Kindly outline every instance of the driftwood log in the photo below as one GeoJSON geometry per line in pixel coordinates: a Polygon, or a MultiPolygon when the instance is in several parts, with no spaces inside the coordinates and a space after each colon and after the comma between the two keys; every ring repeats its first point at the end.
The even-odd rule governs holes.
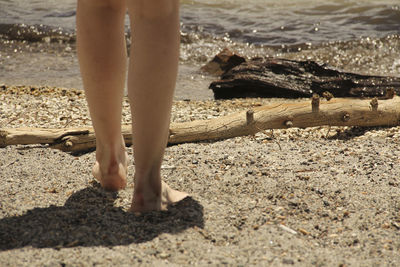
{"type": "MultiPolygon", "coordinates": [[[[251,135],[263,130],[296,127],[302,128],[327,125],[334,126],[395,126],[400,125],[400,97],[395,96],[391,99],[384,100],[372,99],[367,100],[353,99],[334,99],[327,101],[314,96],[311,101],[307,101],[295,103],[283,103],[264,106],[209,120],[200,120],[183,123],[172,123],[169,134],[169,144],[174,144],[210,140],[218,140],[247,135],[251,135]]],[[[50,147],[60,149],[67,152],[76,152],[85,151],[95,148],[95,136],[92,128],[63,129],[40,129],[30,128],[8,129],[2,128],[0,132],[0,147],[21,144],[48,144],[50,147]]],[[[131,144],[131,127],[126,124],[123,128],[123,134],[127,145],[131,144]]]]}
{"type": "MultiPolygon", "coordinates": [[[[254,97],[272,97],[289,98],[310,97],[315,93],[321,95],[326,92],[330,93],[335,97],[380,97],[386,94],[387,89],[393,89],[400,95],[400,78],[396,77],[374,76],[357,74],[335,70],[312,61],[300,61],[272,58],[255,58],[242,63],[237,60],[233,60],[229,61],[229,53],[224,50],[222,56],[217,56],[209,63],[203,67],[203,70],[215,69],[217,64],[221,61],[221,57],[226,62],[231,62],[231,65],[224,63],[221,67],[225,67],[225,70],[220,79],[211,83],[209,88],[213,90],[215,99],[224,99],[254,97]],[[226,68],[227,66],[233,66],[233,62],[238,64],[230,69],[226,68]]],[[[237,59],[237,55],[231,55],[231,57],[237,59]]]]}

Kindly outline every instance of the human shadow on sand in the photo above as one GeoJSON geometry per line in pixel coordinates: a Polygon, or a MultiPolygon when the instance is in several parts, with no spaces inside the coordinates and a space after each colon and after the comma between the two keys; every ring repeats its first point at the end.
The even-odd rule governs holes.
{"type": "Polygon", "coordinates": [[[35,208],[20,216],[7,217],[0,220],[0,251],[30,246],[41,248],[57,248],[81,246],[110,246],[125,245],[149,241],[163,233],[177,233],[192,227],[204,228],[203,207],[196,201],[189,197],[169,207],[168,211],[158,212],[152,212],[137,216],[113,205],[117,197],[117,193],[106,192],[97,185],[92,187],[88,187],[73,194],[66,202],[64,206],[52,206],[45,208],[35,208]]]}

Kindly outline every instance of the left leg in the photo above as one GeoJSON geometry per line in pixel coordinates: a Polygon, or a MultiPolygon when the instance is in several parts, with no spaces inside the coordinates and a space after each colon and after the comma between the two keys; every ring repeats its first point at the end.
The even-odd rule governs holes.
{"type": "Polygon", "coordinates": [[[93,174],[105,189],[116,191],[126,186],[126,179],[127,159],[124,142],[121,131],[121,116],[123,92],[126,76],[126,49],[124,33],[124,21],[126,10],[125,0],[78,0],[77,13],[77,39],[78,55],[83,82],[96,137],[96,162],[92,170],[93,174]]]}

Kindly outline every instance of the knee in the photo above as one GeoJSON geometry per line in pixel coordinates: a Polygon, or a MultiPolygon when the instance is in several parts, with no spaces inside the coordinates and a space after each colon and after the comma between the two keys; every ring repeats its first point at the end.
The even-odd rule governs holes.
{"type": "Polygon", "coordinates": [[[131,8],[134,14],[138,15],[143,18],[148,19],[159,19],[163,18],[168,17],[177,12],[179,4],[179,0],[128,0],[131,8]]]}
{"type": "Polygon", "coordinates": [[[85,5],[89,7],[96,8],[104,8],[114,10],[120,10],[125,9],[125,0],[78,0],[78,5],[85,5]]]}

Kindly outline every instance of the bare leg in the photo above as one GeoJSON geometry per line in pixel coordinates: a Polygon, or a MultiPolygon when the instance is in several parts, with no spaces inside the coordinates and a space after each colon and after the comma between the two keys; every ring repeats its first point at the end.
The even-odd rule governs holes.
{"type": "Polygon", "coordinates": [[[91,116],[96,135],[96,162],[92,170],[93,174],[105,189],[115,191],[126,187],[126,168],[127,160],[124,141],[121,132],[121,117],[123,90],[126,77],[126,50],[124,34],[124,19],[126,11],[126,4],[124,0],[78,0],[77,15],[77,37],[78,55],[83,82],[91,116]]]}
{"type": "Polygon", "coordinates": [[[168,204],[182,200],[188,194],[173,190],[161,181],[160,170],[164,152],[167,142],[173,94],[176,80],[179,56],[179,0],[128,0],[128,9],[130,14],[132,34],[132,45],[131,49],[128,82],[128,89],[133,119],[133,139],[135,162],[134,193],[132,202],[131,211],[136,211],[162,210],[166,209],[168,204]]]}

